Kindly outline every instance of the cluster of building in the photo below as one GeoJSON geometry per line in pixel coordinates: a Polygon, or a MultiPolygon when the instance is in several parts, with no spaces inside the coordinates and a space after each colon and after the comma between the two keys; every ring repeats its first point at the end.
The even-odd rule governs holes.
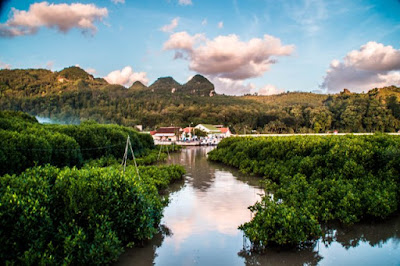
{"type": "Polygon", "coordinates": [[[162,127],[155,131],[149,131],[155,142],[159,143],[160,142],[196,142],[199,144],[216,144],[222,139],[226,137],[230,137],[232,134],[229,128],[222,125],[198,124],[197,126],[193,127],[179,128],[181,127],[162,127]],[[201,137],[196,135],[196,132],[199,132],[199,130],[203,132],[201,137]]]}

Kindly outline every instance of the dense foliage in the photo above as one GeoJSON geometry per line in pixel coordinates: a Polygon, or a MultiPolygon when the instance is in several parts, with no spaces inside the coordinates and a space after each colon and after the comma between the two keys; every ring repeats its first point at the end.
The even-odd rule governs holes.
{"type": "Polygon", "coordinates": [[[23,70],[0,70],[0,109],[22,111],[67,122],[77,122],[92,119],[100,123],[114,123],[127,126],[140,124],[149,130],[159,126],[168,126],[173,125],[185,127],[191,123],[222,124],[230,127],[237,133],[256,131],[260,133],[323,132],[334,130],[350,132],[371,132],[379,131],[392,132],[400,129],[400,89],[394,86],[380,89],[374,89],[364,95],[347,92],[335,95],[327,95],[296,92],[270,96],[258,96],[250,95],[239,97],[235,96],[213,95],[214,86],[204,77],[197,75],[185,84],[181,85],[171,78],[161,78],[148,87],[136,82],[128,89],[119,85],[111,85],[102,79],[95,79],[78,67],[72,67],[59,72],[35,69],[23,70]]]}
{"type": "Polygon", "coordinates": [[[68,168],[60,169],[53,166],[39,166],[27,170],[19,175],[6,175],[0,178],[0,260],[4,263],[9,263],[35,265],[58,265],[62,264],[83,265],[92,265],[107,264],[117,259],[123,251],[123,248],[153,237],[162,216],[162,209],[167,201],[158,195],[158,189],[166,187],[171,181],[182,177],[184,170],[182,166],[164,166],[159,168],[154,166],[140,167],[140,179],[137,175],[134,167],[128,166],[124,175],[120,168],[112,167],[103,168],[86,166],[79,170],[75,168],[68,168]]]}
{"type": "Polygon", "coordinates": [[[152,137],[148,134],[141,134],[130,128],[114,125],[102,125],[91,122],[87,122],[80,125],[43,125],[38,123],[35,118],[20,112],[4,111],[0,113],[0,174],[11,173],[19,173],[27,168],[36,164],[41,165],[48,163],[59,167],[66,166],[81,166],[84,161],[109,156],[116,158],[122,158],[127,138],[129,134],[136,157],[137,156],[146,156],[141,160],[146,160],[148,165],[150,161],[154,162],[155,152],[152,137]]]}
{"type": "Polygon", "coordinates": [[[253,138],[231,138],[223,140],[209,155],[210,160],[219,161],[238,168],[244,172],[264,176],[267,190],[273,193],[273,197],[268,194],[261,201],[250,208],[255,214],[254,219],[240,227],[254,244],[263,247],[270,245],[292,245],[306,242],[320,235],[319,224],[333,221],[339,221],[344,224],[351,224],[366,218],[383,219],[398,211],[400,194],[400,137],[383,134],[364,136],[308,136],[253,138]]]}
{"type": "MultiPolygon", "coordinates": [[[[159,190],[164,189],[174,180],[183,178],[184,168],[176,165],[164,166],[144,166],[166,158],[167,154],[154,146],[153,140],[149,134],[140,134],[130,128],[114,125],[102,125],[89,121],[79,125],[40,125],[35,118],[21,112],[3,111],[0,115],[0,175],[6,174],[0,178],[0,260],[4,263],[53,265],[64,264],[80,265],[85,264],[107,264],[117,259],[126,245],[131,245],[151,238],[157,232],[163,209],[167,200],[159,195],[159,190]],[[125,146],[129,135],[139,165],[138,172],[133,161],[129,160],[124,174],[120,165],[125,146]]],[[[174,147],[173,152],[181,147],[174,147]]]]}

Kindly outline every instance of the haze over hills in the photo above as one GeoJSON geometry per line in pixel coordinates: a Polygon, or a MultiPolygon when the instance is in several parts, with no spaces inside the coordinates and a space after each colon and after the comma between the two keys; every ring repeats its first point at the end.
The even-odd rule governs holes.
{"type": "Polygon", "coordinates": [[[400,88],[394,86],[371,90],[363,95],[344,90],[341,94],[329,95],[300,92],[291,92],[268,96],[247,95],[243,96],[229,96],[216,94],[214,86],[208,79],[200,75],[196,75],[184,84],[180,84],[171,77],[161,77],[148,87],[136,80],[129,88],[115,84],[110,84],[102,78],[95,78],[79,67],[70,67],[58,72],[41,69],[30,69],[0,70],[0,109],[20,110],[35,115],[52,118],[60,121],[77,123],[82,120],[92,119],[104,123],[116,123],[130,126],[140,124],[147,129],[153,129],[158,126],[167,126],[171,125],[184,126],[193,123],[225,124],[237,132],[255,130],[259,132],[322,132],[333,130],[361,132],[372,131],[398,131],[400,126],[400,88]]]}

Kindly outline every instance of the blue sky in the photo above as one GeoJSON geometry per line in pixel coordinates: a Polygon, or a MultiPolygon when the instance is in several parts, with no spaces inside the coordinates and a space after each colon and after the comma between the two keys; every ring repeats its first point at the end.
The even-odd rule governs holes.
{"type": "Polygon", "coordinates": [[[27,12],[30,18],[40,16],[29,8],[39,1],[8,1],[0,17],[1,29],[5,29],[0,37],[0,67],[23,68],[47,67],[57,71],[68,66],[79,64],[82,68],[95,70],[95,76],[104,77],[115,71],[112,80],[127,86],[136,79],[147,81],[148,86],[161,76],[172,76],[179,82],[184,83],[191,76],[199,72],[212,80],[217,85],[217,91],[229,94],[255,93],[268,94],[283,91],[313,91],[318,90],[335,92],[347,87],[355,91],[360,91],[380,85],[400,85],[400,0],[375,1],[369,0],[330,1],[304,0],[281,1],[277,0],[192,0],[183,5],[179,0],[113,1],[109,0],[95,1],[77,0],[73,2],[67,1],[52,1],[47,4],[56,6],[65,3],[67,7],[78,1],[84,6],[91,4],[107,13],[99,19],[88,18],[96,29],[77,26],[71,22],[63,32],[56,27],[63,23],[52,17],[46,24],[34,24],[34,30],[12,37],[3,33],[14,27],[21,27],[21,19],[13,25],[14,9],[27,12]],[[176,40],[194,41],[190,48],[184,48],[175,42],[165,49],[166,42],[176,40]],[[264,35],[272,36],[281,42],[271,49],[264,35]],[[163,26],[172,24],[173,18],[178,20],[168,33],[161,30],[163,26]],[[260,42],[259,46],[250,45],[251,39],[260,42]],[[264,63],[253,63],[261,56],[264,63]],[[185,32],[185,37],[173,34],[185,32]],[[233,33],[238,41],[229,38],[233,33]],[[245,71],[253,66],[253,71],[245,71]],[[370,65],[379,65],[376,69],[370,65]]]}

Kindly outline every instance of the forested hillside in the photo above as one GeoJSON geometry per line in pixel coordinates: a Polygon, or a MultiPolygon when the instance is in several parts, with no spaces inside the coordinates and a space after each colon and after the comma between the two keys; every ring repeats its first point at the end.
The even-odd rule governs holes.
{"type": "Polygon", "coordinates": [[[203,76],[197,75],[185,84],[180,84],[171,77],[160,78],[148,87],[136,81],[130,88],[108,84],[104,79],[96,78],[77,67],[71,67],[58,72],[41,69],[13,70],[0,70],[0,109],[22,111],[68,123],[78,123],[85,120],[91,119],[101,123],[116,123],[127,126],[141,124],[148,130],[160,126],[185,126],[191,123],[223,124],[232,128],[234,132],[249,132],[253,130],[263,133],[322,132],[337,130],[344,132],[360,132],[381,131],[392,132],[400,129],[400,88],[394,86],[372,90],[364,94],[351,93],[346,90],[339,94],[333,95],[293,92],[270,96],[249,95],[240,97],[215,94],[214,85],[203,76]]]}

